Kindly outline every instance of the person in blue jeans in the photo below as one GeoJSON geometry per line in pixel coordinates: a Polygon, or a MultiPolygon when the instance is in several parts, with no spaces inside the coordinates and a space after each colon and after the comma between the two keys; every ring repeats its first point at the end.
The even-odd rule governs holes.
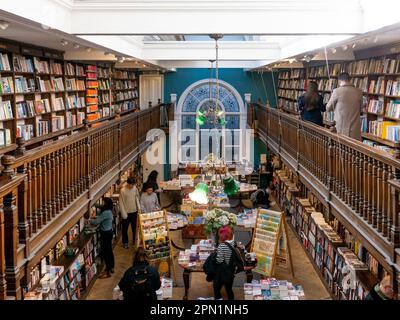
{"type": "Polygon", "coordinates": [[[323,126],[322,112],[326,112],[326,108],[323,102],[323,97],[319,94],[318,89],[318,84],[314,81],[309,81],[306,93],[302,95],[298,98],[298,106],[301,116],[304,121],[308,121],[320,126],[323,126]]]}
{"type": "Polygon", "coordinates": [[[103,198],[103,204],[100,209],[100,212],[97,216],[90,219],[90,223],[94,225],[99,225],[100,231],[100,245],[101,257],[105,263],[105,271],[98,278],[107,278],[111,277],[111,273],[114,273],[114,258],[112,245],[113,237],[113,202],[111,198],[103,198]]]}

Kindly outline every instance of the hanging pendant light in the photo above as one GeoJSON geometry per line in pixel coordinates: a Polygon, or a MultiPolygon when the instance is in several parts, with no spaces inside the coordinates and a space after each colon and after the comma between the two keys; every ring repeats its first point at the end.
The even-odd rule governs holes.
{"type": "Polygon", "coordinates": [[[206,117],[204,112],[199,110],[197,113],[196,122],[200,125],[204,125],[206,120],[206,117]]]}
{"type": "Polygon", "coordinates": [[[236,194],[239,190],[240,189],[240,185],[238,181],[236,181],[232,176],[226,177],[228,178],[223,179],[224,187],[224,192],[227,196],[231,196],[236,194]]]}
{"type": "Polygon", "coordinates": [[[196,185],[195,190],[191,193],[189,194],[189,198],[194,202],[198,203],[199,204],[208,204],[208,185],[202,182],[196,185]]]}

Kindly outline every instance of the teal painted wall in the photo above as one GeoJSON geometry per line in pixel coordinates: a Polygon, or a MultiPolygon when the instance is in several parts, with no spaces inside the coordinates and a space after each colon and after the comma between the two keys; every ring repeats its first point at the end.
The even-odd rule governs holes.
{"type": "MultiPolygon", "coordinates": [[[[251,98],[252,102],[257,102],[260,98],[264,105],[269,98],[271,106],[275,106],[276,102],[274,90],[274,85],[271,72],[266,72],[262,74],[254,72],[249,72],[239,68],[223,68],[219,70],[219,78],[233,86],[237,90],[244,101],[244,93],[251,93],[251,98]]],[[[177,94],[177,98],[178,100],[185,89],[193,83],[203,79],[210,78],[210,70],[207,68],[180,68],[175,72],[171,72],[164,75],[164,98],[165,102],[170,102],[170,94],[173,93],[177,94]]],[[[275,85],[278,85],[277,73],[274,73],[275,85]]]]}

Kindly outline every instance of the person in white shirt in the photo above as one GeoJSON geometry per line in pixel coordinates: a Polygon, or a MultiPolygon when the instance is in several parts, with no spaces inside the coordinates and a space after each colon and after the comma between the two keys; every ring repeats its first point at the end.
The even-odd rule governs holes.
{"type": "Polygon", "coordinates": [[[122,219],[122,240],[124,248],[129,248],[128,243],[128,234],[129,224],[131,225],[133,237],[133,245],[135,245],[138,205],[139,194],[138,190],[136,186],[136,180],[130,176],[127,180],[127,184],[120,190],[119,203],[120,210],[122,219]]]}
{"type": "Polygon", "coordinates": [[[141,208],[143,213],[153,212],[161,210],[157,195],[156,194],[153,189],[153,187],[151,184],[145,183],[143,187],[143,191],[141,197],[140,204],[141,202],[141,208]]]}

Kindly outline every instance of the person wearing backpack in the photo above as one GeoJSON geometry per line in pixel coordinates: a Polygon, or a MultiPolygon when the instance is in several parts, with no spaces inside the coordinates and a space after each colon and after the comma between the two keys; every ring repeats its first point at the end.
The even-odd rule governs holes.
{"type": "Polygon", "coordinates": [[[235,276],[234,274],[244,270],[244,261],[235,241],[233,239],[233,230],[229,226],[225,226],[218,229],[219,244],[217,248],[215,260],[217,266],[215,275],[213,278],[213,282],[214,296],[215,300],[222,300],[221,290],[224,286],[229,300],[234,300],[233,283],[235,276]]]}
{"type": "Polygon", "coordinates": [[[123,294],[124,300],[133,300],[141,302],[157,301],[157,296],[156,292],[161,286],[160,276],[157,270],[153,267],[149,265],[149,261],[145,249],[140,246],[134,255],[133,264],[125,273],[118,285],[123,294]]]}

